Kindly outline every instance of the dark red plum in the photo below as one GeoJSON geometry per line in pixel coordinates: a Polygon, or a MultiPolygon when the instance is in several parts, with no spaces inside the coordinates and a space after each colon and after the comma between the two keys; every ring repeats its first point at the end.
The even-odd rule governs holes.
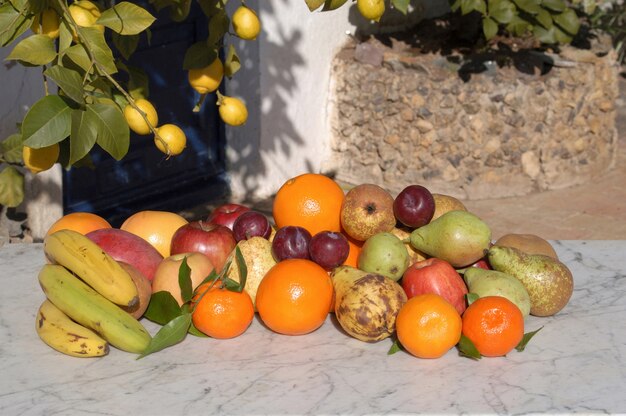
{"type": "Polygon", "coordinates": [[[268,239],[271,234],[272,229],[267,217],[263,214],[257,211],[250,210],[245,212],[238,217],[233,224],[233,233],[237,242],[249,239],[253,237],[258,236],[268,239]]]}
{"type": "Polygon", "coordinates": [[[332,269],[339,266],[345,262],[349,254],[350,247],[347,239],[342,233],[327,231],[322,231],[312,236],[309,246],[309,252],[311,260],[328,270],[332,269]]]}
{"type": "Polygon", "coordinates": [[[277,230],[277,231],[272,242],[272,253],[276,261],[281,261],[287,259],[293,258],[310,259],[309,250],[309,245],[312,237],[308,230],[302,227],[296,226],[286,226],[277,230]]]}
{"type": "Polygon", "coordinates": [[[393,205],[394,214],[397,220],[406,226],[412,228],[418,228],[429,223],[433,216],[435,211],[435,204],[434,197],[428,189],[420,185],[409,185],[400,192],[395,199],[393,205]]]}

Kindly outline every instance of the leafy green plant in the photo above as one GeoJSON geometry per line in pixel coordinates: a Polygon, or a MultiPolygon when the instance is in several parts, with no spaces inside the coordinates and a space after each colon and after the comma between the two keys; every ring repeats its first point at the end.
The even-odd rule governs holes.
{"type": "Polygon", "coordinates": [[[626,63],[626,7],[623,3],[619,4],[616,2],[607,4],[603,7],[596,7],[591,15],[590,20],[592,27],[596,28],[603,31],[612,37],[613,43],[618,55],[618,61],[623,64],[626,63]]]}
{"type": "MultiPolygon", "coordinates": [[[[157,140],[169,149],[157,130],[137,106],[135,101],[149,96],[148,78],[141,70],[130,65],[128,61],[136,49],[141,37],[150,38],[150,28],[156,19],[148,9],[128,1],[112,2],[102,0],[98,2],[99,16],[92,25],[80,26],[70,9],[81,2],[64,0],[0,0],[0,47],[12,48],[6,59],[28,67],[41,67],[45,96],[33,104],[18,127],[17,132],[0,142],[0,204],[11,208],[19,205],[23,199],[24,174],[20,168],[23,164],[21,153],[23,146],[40,148],[59,143],[61,147],[60,161],[65,168],[90,164],[90,151],[97,145],[118,161],[128,153],[130,132],[122,111],[128,104],[140,113],[157,140]],[[52,14],[57,21],[58,29],[52,34],[38,23],[44,21],[44,12],[52,14]],[[56,84],[59,93],[50,93],[50,83],[56,84]]],[[[191,46],[184,55],[183,70],[206,67],[224,50],[224,74],[230,78],[241,68],[235,47],[225,45],[224,38],[230,34],[231,21],[226,9],[227,0],[197,0],[209,22],[209,35],[191,46]]],[[[168,10],[172,21],[181,22],[187,18],[192,0],[148,0],[150,7],[157,11],[168,10]]],[[[206,96],[201,96],[193,111],[198,111],[206,96]]]]}

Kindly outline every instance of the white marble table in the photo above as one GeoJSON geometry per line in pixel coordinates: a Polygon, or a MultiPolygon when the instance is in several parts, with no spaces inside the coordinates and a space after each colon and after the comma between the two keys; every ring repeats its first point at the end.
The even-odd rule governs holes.
{"type": "MultiPolygon", "coordinates": [[[[41,342],[34,329],[36,311],[44,296],[38,285],[36,276],[44,261],[41,245],[6,245],[0,249],[0,415],[197,415],[220,414],[348,414],[469,413],[473,414],[568,413],[626,413],[626,241],[554,241],[558,253],[574,274],[575,290],[569,305],[554,318],[528,318],[527,331],[545,326],[522,353],[513,352],[506,357],[475,361],[461,357],[453,350],[438,360],[421,360],[402,352],[388,356],[389,340],[368,344],[349,338],[336,328],[331,318],[317,331],[305,336],[292,337],[273,334],[256,319],[243,337],[225,341],[188,337],[183,343],[140,360],[133,355],[113,349],[108,356],[98,359],[79,359],[61,355],[41,342]]],[[[147,322],[148,329],[154,334],[158,327],[147,322]]]]}

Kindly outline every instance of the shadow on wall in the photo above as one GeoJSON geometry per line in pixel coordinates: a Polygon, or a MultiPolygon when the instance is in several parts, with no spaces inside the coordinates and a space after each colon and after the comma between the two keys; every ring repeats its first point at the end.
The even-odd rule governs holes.
{"type": "MultiPolygon", "coordinates": [[[[288,27],[279,24],[270,37],[264,26],[255,49],[236,46],[238,51],[242,56],[242,72],[248,72],[249,76],[245,78],[235,76],[237,95],[245,96],[249,109],[249,117],[246,127],[247,136],[241,137],[235,133],[229,139],[229,171],[238,174],[245,194],[237,196],[244,200],[254,200],[256,190],[259,185],[259,179],[270,173],[269,165],[272,155],[281,154],[288,158],[305,145],[305,140],[290,116],[290,108],[298,105],[292,98],[297,90],[302,87],[295,74],[297,69],[305,67],[306,63],[301,51],[304,34],[301,29],[288,27]],[[255,100],[251,100],[251,95],[256,95],[255,100]]],[[[262,1],[257,10],[264,15],[276,15],[280,4],[262,1]]],[[[305,158],[308,171],[315,169],[309,159],[305,158]]],[[[311,88],[310,94],[321,93],[315,88],[311,88]]],[[[287,0],[282,2],[288,4],[287,0]]]]}

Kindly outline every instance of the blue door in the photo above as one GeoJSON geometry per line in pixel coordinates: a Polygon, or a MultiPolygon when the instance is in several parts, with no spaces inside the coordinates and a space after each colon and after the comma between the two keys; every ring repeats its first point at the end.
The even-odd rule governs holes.
{"type": "Polygon", "coordinates": [[[150,83],[150,100],[155,106],[159,115],[159,125],[170,123],[176,124],[184,130],[187,137],[187,147],[182,154],[165,160],[164,155],[155,147],[152,135],[138,136],[131,132],[129,152],[123,160],[118,162],[99,148],[93,150],[92,159],[97,169],[73,168],[63,173],[64,213],[79,211],[94,212],[106,218],[115,226],[119,226],[123,220],[136,211],[150,209],[178,211],[224,196],[228,190],[225,178],[224,129],[218,114],[214,94],[206,99],[199,113],[191,112],[200,96],[188,85],[186,72],[182,68],[184,54],[187,48],[195,42],[206,39],[208,27],[207,20],[194,1],[194,8],[184,23],[173,23],[160,14],[151,29],[152,34],[149,45],[144,39],[132,57],[130,64],[141,68],[147,73],[150,83]]]}

